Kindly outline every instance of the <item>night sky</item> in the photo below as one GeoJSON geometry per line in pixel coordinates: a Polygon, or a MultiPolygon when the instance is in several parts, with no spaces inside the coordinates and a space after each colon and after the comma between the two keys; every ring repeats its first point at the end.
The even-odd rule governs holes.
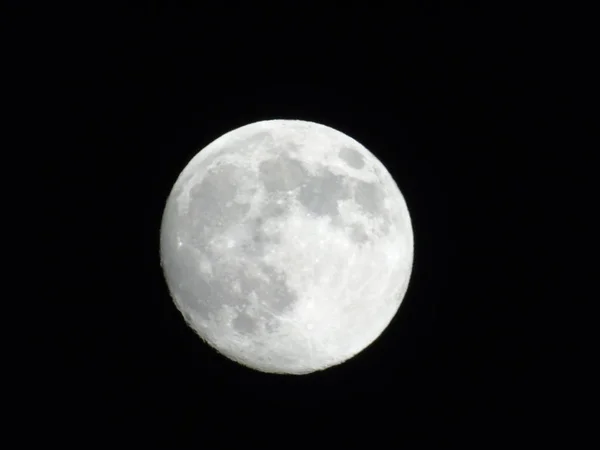
{"type": "Polygon", "coordinates": [[[560,165],[550,146],[540,147],[540,136],[548,126],[542,113],[552,107],[549,82],[542,75],[548,54],[542,32],[531,32],[531,16],[513,11],[487,11],[462,6],[406,8],[351,6],[333,8],[295,1],[269,6],[172,8],[122,6],[32,11],[25,31],[14,26],[13,53],[28,67],[20,81],[29,85],[52,133],[44,136],[53,156],[42,160],[50,174],[42,239],[48,243],[48,293],[57,292],[50,312],[54,326],[39,339],[37,363],[43,375],[34,409],[54,436],[85,447],[103,437],[110,443],[177,448],[182,441],[197,448],[260,448],[273,446],[328,445],[397,448],[410,436],[451,442],[457,433],[485,445],[547,427],[562,390],[556,387],[561,366],[549,356],[560,346],[554,296],[563,281],[546,273],[537,262],[552,260],[556,233],[544,225],[547,184],[560,165]],[[325,124],[352,136],[378,157],[394,177],[408,203],[415,236],[415,262],[409,290],[396,317],[376,342],[346,364],[305,376],[268,375],[253,371],[220,356],[189,329],[171,301],[159,262],[159,232],[163,207],[174,181],[194,154],[222,134],[247,123],[274,118],[301,119],[325,124]]]}

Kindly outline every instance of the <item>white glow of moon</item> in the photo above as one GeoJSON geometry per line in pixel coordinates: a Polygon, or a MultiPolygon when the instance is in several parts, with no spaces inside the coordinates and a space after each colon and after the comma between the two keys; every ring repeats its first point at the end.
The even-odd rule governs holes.
{"type": "Polygon", "coordinates": [[[161,228],[161,263],[170,292],[177,307],[197,334],[223,355],[255,370],[273,373],[305,374],[340,364],[365,349],[384,331],[396,313],[407,289],[413,263],[413,232],[406,203],[392,176],[375,156],[354,139],[327,126],[299,120],[268,120],[247,125],[227,133],[214,141],[196,155],[180,174],[167,201],[161,228]]]}

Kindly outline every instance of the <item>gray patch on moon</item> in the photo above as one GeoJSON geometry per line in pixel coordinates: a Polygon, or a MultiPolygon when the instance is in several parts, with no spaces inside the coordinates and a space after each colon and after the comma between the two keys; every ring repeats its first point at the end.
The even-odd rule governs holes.
{"type": "Polygon", "coordinates": [[[264,185],[267,192],[285,192],[293,190],[302,184],[307,175],[306,171],[300,162],[291,158],[285,153],[281,153],[277,157],[261,162],[259,168],[259,178],[264,185]]]}
{"type": "Polygon", "coordinates": [[[270,281],[268,284],[262,283],[261,286],[261,290],[257,291],[261,299],[261,293],[268,309],[276,314],[281,314],[290,308],[297,300],[297,294],[293,291],[289,289],[286,283],[286,276],[281,272],[265,264],[262,269],[265,274],[269,277],[270,281]]]}
{"type": "Polygon", "coordinates": [[[366,212],[376,216],[380,215],[384,210],[384,194],[381,188],[377,184],[361,181],[357,181],[353,190],[355,202],[366,212]]]}
{"type": "MultiPolygon", "coordinates": [[[[388,211],[385,207],[385,200],[386,194],[379,183],[366,182],[359,180],[354,180],[352,189],[354,200],[367,215],[378,224],[373,231],[375,236],[387,235],[390,229],[391,219],[388,211]]],[[[357,236],[361,234],[358,230],[355,235],[357,236]]]]}
{"type": "MultiPolygon", "coordinates": [[[[268,281],[248,275],[243,268],[228,266],[227,262],[213,262],[214,277],[209,277],[201,272],[198,266],[198,262],[190,248],[183,247],[179,249],[175,264],[165,268],[170,279],[177,279],[182,280],[181,285],[171,287],[175,297],[184,311],[191,311],[206,320],[218,315],[224,305],[232,307],[239,312],[233,321],[234,329],[241,333],[251,333],[257,329],[259,319],[273,323],[274,315],[279,315],[291,307],[297,299],[297,295],[287,287],[284,276],[266,264],[261,264],[260,269],[268,281]],[[257,309],[256,317],[251,316],[246,310],[249,305],[249,296],[254,292],[262,306],[257,309]],[[232,287],[236,284],[240,287],[237,291],[232,287]]],[[[218,260],[209,256],[212,261],[218,260]]]]}
{"type": "Polygon", "coordinates": [[[178,182],[178,191],[181,191],[181,187],[186,185],[195,174],[196,168],[200,166],[206,168],[214,168],[224,156],[229,156],[238,153],[245,153],[254,148],[265,145],[271,146],[273,139],[270,133],[265,131],[261,131],[253,134],[242,140],[234,145],[223,145],[219,146],[218,150],[208,151],[205,149],[198,153],[198,157],[193,159],[183,171],[183,175],[178,182]]]}
{"type": "Polygon", "coordinates": [[[191,248],[184,246],[177,250],[177,258],[173,258],[171,264],[164,268],[169,278],[181,280],[180,285],[171,287],[176,298],[181,304],[183,310],[187,311],[191,311],[208,320],[210,313],[214,313],[218,310],[213,306],[223,304],[231,304],[228,300],[228,292],[220,282],[210,279],[205,275],[201,273],[196,257],[191,248]]]}
{"type": "MultiPolygon", "coordinates": [[[[189,213],[181,218],[188,222],[191,228],[191,235],[197,239],[204,235],[204,226],[211,230],[216,227],[222,229],[231,224],[241,221],[250,209],[250,204],[244,203],[240,204],[234,201],[237,193],[236,177],[237,169],[234,165],[222,165],[207,173],[203,180],[190,190],[189,213]]],[[[200,244],[195,241],[195,245],[200,244]]]]}
{"type": "Polygon", "coordinates": [[[261,264],[261,271],[267,277],[269,281],[247,276],[242,270],[238,274],[238,279],[240,286],[240,293],[232,294],[238,296],[243,309],[234,322],[234,328],[241,333],[251,333],[256,329],[260,320],[264,321],[272,327],[276,321],[273,315],[280,315],[291,307],[298,300],[297,295],[287,287],[285,276],[271,267],[265,264],[261,264]],[[248,314],[245,309],[249,305],[248,299],[254,291],[261,305],[258,309],[255,317],[248,314]]]}
{"type": "Polygon", "coordinates": [[[262,257],[265,253],[268,246],[276,243],[276,241],[269,236],[261,229],[255,229],[250,231],[250,236],[248,239],[241,243],[241,248],[244,254],[247,256],[254,258],[262,257]]]}
{"type": "Polygon", "coordinates": [[[362,155],[358,151],[353,148],[349,147],[344,147],[338,152],[338,156],[349,166],[356,169],[362,169],[365,165],[364,159],[362,155]]]}
{"type": "Polygon", "coordinates": [[[224,305],[232,307],[237,313],[232,322],[233,329],[244,334],[250,334],[256,331],[259,320],[267,324],[273,332],[277,327],[277,319],[273,317],[287,310],[297,299],[297,295],[288,289],[284,275],[260,261],[268,246],[278,243],[277,237],[264,232],[264,224],[269,218],[282,216],[287,212],[287,204],[278,204],[276,200],[268,200],[258,218],[247,218],[251,204],[239,204],[234,201],[239,187],[237,181],[239,168],[229,164],[217,164],[205,176],[200,183],[190,189],[189,206],[187,213],[178,214],[176,199],[170,199],[166,208],[161,236],[162,254],[178,255],[162,263],[168,280],[179,280],[179,285],[169,285],[182,311],[194,314],[205,320],[218,317],[224,305]],[[242,252],[243,256],[257,265],[265,278],[254,277],[226,257],[211,250],[209,242],[223,230],[236,223],[242,223],[248,232],[232,251],[242,252]],[[248,313],[249,297],[253,291],[262,307],[256,308],[256,318],[248,313]],[[201,271],[198,254],[203,254],[212,264],[212,276],[201,271]],[[178,238],[185,244],[178,246],[178,238]]]}
{"type": "Polygon", "coordinates": [[[241,244],[242,251],[248,256],[255,258],[264,256],[267,247],[273,245],[280,243],[279,235],[271,234],[267,233],[264,227],[267,220],[285,214],[283,208],[275,207],[280,205],[277,205],[271,208],[266,208],[266,214],[263,215],[261,211],[261,216],[249,219],[243,223],[248,231],[248,238],[244,240],[241,244]]]}
{"type": "Polygon", "coordinates": [[[235,143],[235,146],[230,146],[220,149],[218,157],[228,153],[247,153],[255,149],[271,148],[274,142],[273,137],[268,131],[258,131],[249,136],[246,137],[235,143]]]}
{"type": "Polygon", "coordinates": [[[258,326],[257,322],[252,318],[245,312],[240,312],[234,319],[232,323],[234,329],[239,332],[243,334],[253,334],[258,326]]]}
{"type": "Polygon", "coordinates": [[[350,237],[352,241],[361,244],[365,243],[370,239],[366,232],[364,226],[361,224],[355,223],[350,226],[350,237]]]}
{"type": "Polygon", "coordinates": [[[283,216],[287,213],[289,208],[284,203],[285,199],[281,199],[281,203],[277,203],[277,201],[270,201],[266,203],[263,207],[261,211],[261,215],[262,219],[266,221],[271,218],[275,218],[283,216]]]}
{"type": "Polygon", "coordinates": [[[310,212],[318,216],[322,216],[327,215],[335,219],[339,214],[338,201],[350,198],[351,194],[343,176],[336,175],[326,169],[316,176],[310,176],[301,187],[297,197],[300,203],[310,212]]]}

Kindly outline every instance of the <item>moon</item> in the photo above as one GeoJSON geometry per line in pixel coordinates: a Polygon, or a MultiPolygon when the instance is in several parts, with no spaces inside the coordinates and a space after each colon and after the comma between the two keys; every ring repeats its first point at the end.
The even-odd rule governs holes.
{"type": "Polygon", "coordinates": [[[349,360],[373,343],[387,327],[397,312],[407,290],[413,263],[413,232],[407,205],[395,181],[380,161],[360,143],[343,133],[325,125],[299,120],[266,120],[242,126],[219,137],[194,156],[178,177],[166,202],[160,231],[160,252],[161,264],[171,296],[188,325],[206,342],[224,356],[245,366],[262,372],[299,375],[326,369],[349,360]]]}

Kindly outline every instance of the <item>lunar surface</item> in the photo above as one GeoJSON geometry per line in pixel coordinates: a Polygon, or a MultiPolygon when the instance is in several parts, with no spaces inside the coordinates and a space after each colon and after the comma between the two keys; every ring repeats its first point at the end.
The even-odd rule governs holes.
{"type": "Polygon", "coordinates": [[[166,202],[161,229],[161,263],[170,292],[176,305],[189,325],[205,341],[223,355],[250,368],[269,373],[306,374],[342,363],[368,347],[387,327],[398,310],[408,287],[413,261],[413,232],[406,203],[395,181],[380,161],[362,145],[347,135],[324,125],[298,120],[270,120],[250,124],[227,133],[209,144],[192,159],[179,176],[166,202]]]}

